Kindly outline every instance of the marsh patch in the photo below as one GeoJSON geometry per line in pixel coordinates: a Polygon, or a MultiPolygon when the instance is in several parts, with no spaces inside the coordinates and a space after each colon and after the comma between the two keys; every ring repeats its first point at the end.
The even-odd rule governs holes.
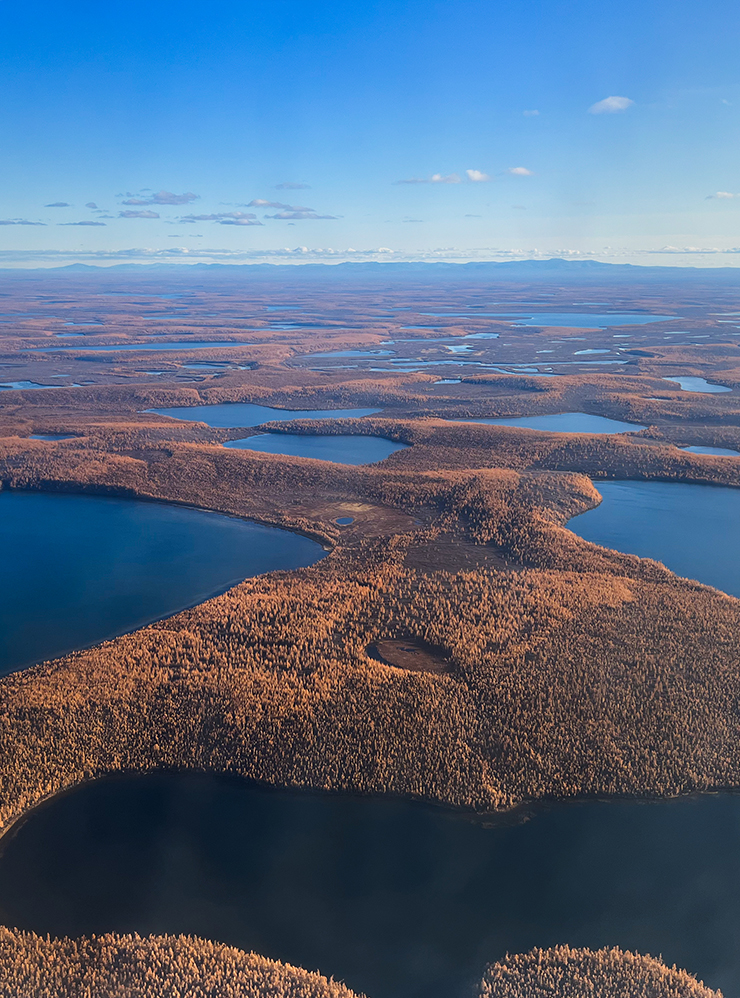
{"type": "Polygon", "coordinates": [[[368,646],[367,653],[369,657],[383,664],[410,671],[418,672],[443,673],[449,672],[451,668],[451,663],[445,652],[441,649],[428,644],[417,638],[406,638],[402,639],[381,639],[368,646]]]}

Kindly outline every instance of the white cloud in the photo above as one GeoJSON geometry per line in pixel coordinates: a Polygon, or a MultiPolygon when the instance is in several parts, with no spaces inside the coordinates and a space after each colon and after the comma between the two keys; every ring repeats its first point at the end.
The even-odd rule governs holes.
{"type": "Polygon", "coordinates": [[[15,225],[28,226],[43,226],[47,223],[40,222],[36,222],[24,219],[0,219],[0,225],[5,226],[15,225]]]}
{"type": "Polygon", "coordinates": [[[540,114],[539,110],[533,109],[531,110],[524,110],[523,115],[528,117],[539,116],[540,114]]]}
{"type": "Polygon", "coordinates": [[[706,198],[707,200],[714,199],[727,200],[736,198],[740,198],[740,194],[736,194],[728,192],[723,191],[719,191],[712,195],[710,195],[706,198]]]}
{"type": "Polygon", "coordinates": [[[507,172],[512,175],[517,176],[534,176],[533,172],[525,167],[521,166],[517,167],[509,168],[507,172]]]}
{"type": "Polygon", "coordinates": [[[473,182],[487,182],[491,180],[490,176],[478,170],[473,169],[465,170],[469,180],[473,182]]]}
{"type": "Polygon", "coordinates": [[[593,104],[589,109],[589,113],[594,114],[616,113],[624,111],[634,105],[634,101],[626,97],[620,96],[610,96],[602,100],[593,104]]]}

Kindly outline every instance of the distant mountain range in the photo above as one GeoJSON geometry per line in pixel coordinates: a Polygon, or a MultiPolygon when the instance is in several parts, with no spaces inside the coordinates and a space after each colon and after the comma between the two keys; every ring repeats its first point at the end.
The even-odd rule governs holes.
{"type": "Polygon", "coordinates": [[[105,266],[78,263],[59,267],[31,269],[0,269],[0,273],[19,277],[46,274],[62,275],[130,273],[187,277],[193,274],[278,279],[351,281],[361,279],[390,281],[413,278],[453,281],[503,280],[510,282],[555,281],[559,283],[640,283],[647,282],[740,284],[740,267],[722,267],[712,268],[649,266],[605,263],[591,260],[572,261],[557,258],[545,260],[453,263],[441,262],[367,262],[284,264],[130,263],[105,266]]]}

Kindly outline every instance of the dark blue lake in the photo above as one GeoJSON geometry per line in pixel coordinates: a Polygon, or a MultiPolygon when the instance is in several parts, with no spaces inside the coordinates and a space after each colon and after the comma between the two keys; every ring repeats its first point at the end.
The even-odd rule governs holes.
{"type": "Polygon", "coordinates": [[[604,499],[599,506],[570,520],[567,527],[585,539],[616,550],[658,560],[679,575],[694,579],[740,598],[740,489],[695,484],[635,481],[609,482],[595,481],[596,487],[604,499]]]}
{"type": "Polygon", "coordinates": [[[0,550],[3,556],[0,577],[0,674],[89,645],[169,615],[223,591],[247,577],[277,569],[288,569],[312,564],[325,554],[320,545],[305,537],[236,518],[168,504],[74,495],[0,491],[0,550]]]}
{"type": "Polygon", "coordinates": [[[55,936],[106,932],[195,933],[332,975],[373,998],[468,998],[487,961],[537,946],[615,946],[663,956],[734,997],[740,992],[740,796],[723,795],[648,804],[622,802],[569,804],[533,810],[526,823],[478,821],[410,801],[270,790],[227,778],[159,774],[108,779],[81,787],[38,808],[4,840],[0,857],[0,921],[55,936]]]}
{"type": "Polygon", "coordinates": [[[225,403],[219,404],[184,407],[171,407],[146,410],[178,419],[203,422],[212,427],[228,428],[257,426],[270,421],[283,421],[297,419],[329,419],[356,418],[381,412],[379,408],[324,409],[304,410],[273,408],[251,403],[225,403]]]}
{"type": "Polygon", "coordinates": [[[94,351],[111,352],[174,351],[239,348],[252,345],[246,342],[222,341],[156,341],[141,343],[107,344],[103,345],[89,345],[79,344],[67,346],[46,347],[32,348],[32,352],[83,352],[94,351]]]}
{"type": "Polygon", "coordinates": [[[303,457],[350,465],[364,465],[382,461],[396,451],[404,449],[408,446],[381,437],[360,435],[330,435],[266,433],[227,442],[224,446],[235,449],[244,449],[279,455],[303,457]]]}
{"type": "Polygon", "coordinates": [[[591,414],[578,412],[547,415],[510,418],[485,418],[464,420],[464,422],[479,423],[489,425],[511,426],[551,432],[605,434],[641,431],[644,426],[591,414]]]}

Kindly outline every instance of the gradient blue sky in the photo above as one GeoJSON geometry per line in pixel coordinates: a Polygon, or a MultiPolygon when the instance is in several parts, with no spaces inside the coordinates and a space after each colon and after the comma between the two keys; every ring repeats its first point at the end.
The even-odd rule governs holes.
{"type": "Polygon", "coordinates": [[[70,3],[0,0],[1,141],[0,221],[0,232],[0,265],[128,259],[280,260],[351,259],[501,259],[550,255],[588,256],[617,262],[740,265],[740,6],[735,0],[610,2],[526,0],[498,2],[230,2],[70,3]],[[627,98],[628,107],[595,113],[589,109],[610,97],[627,98]],[[435,175],[461,182],[429,182],[435,175]],[[468,170],[491,179],[469,180],[468,170]],[[250,205],[255,200],[286,206],[250,205]],[[185,221],[185,216],[221,216],[185,221]]]}

